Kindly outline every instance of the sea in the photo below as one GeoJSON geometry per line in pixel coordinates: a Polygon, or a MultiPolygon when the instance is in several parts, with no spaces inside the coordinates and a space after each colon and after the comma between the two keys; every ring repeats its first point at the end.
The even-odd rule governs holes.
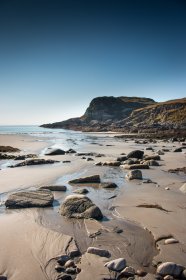
{"type": "Polygon", "coordinates": [[[40,127],[36,125],[10,125],[6,126],[0,126],[0,135],[3,134],[24,135],[28,135],[32,136],[36,138],[36,141],[44,141],[45,138],[47,140],[46,141],[51,143],[51,147],[54,148],[58,148],[67,149],[71,148],[75,149],[78,145],[79,149],[88,144],[96,144],[99,142],[100,145],[104,142],[108,140],[109,136],[109,134],[92,133],[86,133],[78,131],[67,130],[63,129],[52,129],[40,127]]]}

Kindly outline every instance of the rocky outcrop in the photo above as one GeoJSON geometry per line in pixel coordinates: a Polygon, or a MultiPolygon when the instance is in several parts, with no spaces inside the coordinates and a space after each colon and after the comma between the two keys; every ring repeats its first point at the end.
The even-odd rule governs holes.
{"type": "Polygon", "coordinates": [[[153,100],[148,98],[130,97],[99,97],[92,100],[84,115],[78,118],[73,118],[68,120],[55,123],[41,125],[42,127],[51,128],[60,128],[85,131],[118,131],[128,133],[134,132],[135,133],[143,133],[160,132],[164,134],[167,131],[180,134],[180,129],[184,130],[186,127],[186,98],[157,103],[153,100]]]}
{"type": "Polygon", "coordinates": [[[120,121],[126,118],[130,115],[133,110],[137,109],[142,108],[149,105],[155,104],[155,101],[149,98],[131,97],[108,97],[98,97],[93,99],[90,104],[85,113],[82,117],[78,118],[72,118],[68,120],[60,122],[49,124],[45,124],[41,127],[56,128],[60,128],[78,130],[84,130],[88,131],[95,130],[102,131],[107,129],[104,125],[112,126],[113,123],[120,121]]]}
{"type": "Polygon", "coordinates": [[[5,206],[8,208],[15,208],[13,209],[21,208],[40,207],[45,207],[52,206],[54,198],[53,194],[49,191],[45,190],[39,190],[35,191],[32,191],[18,192],[10,195],[7,200],[6,199],[5,206]]]}
{"type": "Polygon", "coordinates": [[[87,219],[92,218],[97,220],[101,220],[103,217],[101,210],[87,197],[83,195],[77,195],[70,195],[67,197],[66,198],[62,205],[61,204],[60,211],[61,215],[65,216],[69,218],[75,218],[79,219],[83,218],[87,219]]]}

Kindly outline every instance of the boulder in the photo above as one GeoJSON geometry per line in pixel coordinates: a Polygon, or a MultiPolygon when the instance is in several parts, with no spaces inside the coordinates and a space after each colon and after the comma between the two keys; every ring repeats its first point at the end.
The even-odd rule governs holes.
{"type": "Polygon", "coordinates": [[[44,154],[48,156],[49,154],[50,156],[57,155],[64,155],[65,153],[65,151],[61,149],[52,149],[52,150],[44,154]]]}
{"type": "Polygon", "coordinates": [[[60,208],[60,214],[69,218],[83,218],[87,219],[92,218],[97,220],[101,220],[103,217],[101,210],[87,197],[83,195],[80,195],[76,194],[78,195],[73,195],[67,196],[60,208]]]}
{"type": "Polygon", "coordinates": [[[90,247],[87,249],[87,253],[98,255],[98,256],[103,257],[109,258],[111,254],[110,253],[108,250],[106,250],[99,248],[94,247],[90,247]]]}
{"type": "Polygon", "coordinates": [[[39,207],[45,207],[52,206],[54,200],[54,196],[53,195],[50,191],[46,190],[39,190],[35,191],[31,191],[19,192],[11,194],[5,202],[5,206],[8,208],[20,208],[39,207]]]}
{"type": "Polygon", "coordinates": [[[141,180],[142,178],[142,174],[141,170],[135,169],[137,170],[133,170],[127,173],[126,175],[126,179],[130,180],[137,179],[141,180]]]}
{"type": "Polygon", "coordinates": [[[166,262],[161,264],[160,264],[157,269],[157,274],[160,274],[162,276],[170,275],[176,277],[182,276],[181,275],[184,269],[184,267],[175,263],[171,262],[166,262]]]}
{"type": "Polygon", "coordinates": [[[50,186],[42,186],[38,189],[42,189],[40,190],[44,189],[52,191],[66,191],[67,189],[67,187],[63,185],[50,185],[52,186],[48,185],[50,186]]]}
{"type": "Polygon", "coordinates": [[[112,260],[106,263],[105,264],[104,266],[108,268],[108,269],[112,271],[121,272],[126,266],[126,260],[123,258],[117,258],[119,259],[112,260]]]}
{"type": "Polygon", "coordinates": [[[79,178],[69,181],[69,183],[73,184],[77,184],[92,183],[99,183],[101,182],[100,177],[99,175],[92,175],[90,176],[79,178]]]}
{"type": "Polygon", "coordinates": [[[38,159],[32,159],[30,160],[26,160],[22,162],[12,166],[10,166],[10,168],[19,167],[27,166],[36,165],[51,164],[53,164],[59,162],[59,161],[52,160],[38,159]]]}
{"type": "Polygon", "coordinates": [[[135,151],[131,151],[127,156],[128,160],[129,158],[133,158],[142,159],[143,158],[144,152],[140,150],[133,150],[135,151]]]}
{"type": "Polygon", "coordinates": [[[180,190],[181,192],[186,194],[186,183],[184,183],[180,188],[180,190]]]}
{"type": "Polygon", "coordinates": [[[106,189],[111,189],[119,187],[114,183],[110,182],[107,183],[106,181],[105,183],[101,183],[99,186],[106,189]]]}
{"type": "Polygon", "coordinates": [[[128,165],[126,164],[122,166],[124,167],[122,168],[131,170],[138,169],[149,169],[149,165],[145,164],[136,164],[128,165]]]}
{"type": "Polygon", "coordinates": [[[57,259],[57,263],[62,266],[64,266],[69,260],[70,262],[70,257],[67,255],[62,255],[57,259]]]}

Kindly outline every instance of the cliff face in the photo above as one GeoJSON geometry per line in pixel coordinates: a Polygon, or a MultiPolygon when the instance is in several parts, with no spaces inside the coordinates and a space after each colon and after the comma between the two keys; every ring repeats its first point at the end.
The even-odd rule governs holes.
{"type": "Polygon", "coordinates": [[[148,98],[130,97],[98,97],[93,99],[90,104],[85,113],[82,117],[69,119],[65,121],[49,124],[45,124],[41,127],[56,128],[60,128],[78,130],[87,130],[91,129],[96,130],[94,129],[101,130],[107,130],[106,125],[109,127],[112,123],[122,120],[130,115],[133,110],[145,107],[156,103],[154,100],[148,98]]]}
{"type": "Polygon", "coordinates": [[[42,125],[43,127],[54,128],[60,128],[87,131],[107,131],[111,130],[113,131],[134,132],[149,131],[156,132],[156,130],[161,130],[182,129],[186,128],[186,98],[159,103],[157,103],[153,100],[148,98],[128,97],[99,97],[92,100],[84,115],[79,118],[74,118],[64,121],[56,123],[42,125]]]}
{"type": "Polygon", "coordinates": [[[145,108],[138,109],[133,111],[129,117],[123,120],[120,124],[120,126],[127,128],[134,127],[132,128],[145,129],[150,129],[154,128],[165,129],[173,129],[186,128],[186,98],[182,98],[184,99],[173,100],[152,105],[145,108]]]}

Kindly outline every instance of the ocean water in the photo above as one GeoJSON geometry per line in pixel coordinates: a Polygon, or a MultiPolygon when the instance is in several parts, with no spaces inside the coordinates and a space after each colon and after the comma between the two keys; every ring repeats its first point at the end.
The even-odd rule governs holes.
{"type": "Polygon", "coordinates": [[[0,126],[0,135],[5,134],[30,135],[36,137],[36,141],[45,141],[42,139],[46,139],[49,143],[50,141],[50,146],[53,148],[58,148],[67,149],[71,148],[76,149],[77,146],[81,147],[85,145],[86,144],[95,144],[99,142],[99,144],[106,141],[108,139],[109,135],[94,133],[94,134],[62,129],[54,129],[44,128],[34,125],[20,125],[16,126],[0,126]]]}

